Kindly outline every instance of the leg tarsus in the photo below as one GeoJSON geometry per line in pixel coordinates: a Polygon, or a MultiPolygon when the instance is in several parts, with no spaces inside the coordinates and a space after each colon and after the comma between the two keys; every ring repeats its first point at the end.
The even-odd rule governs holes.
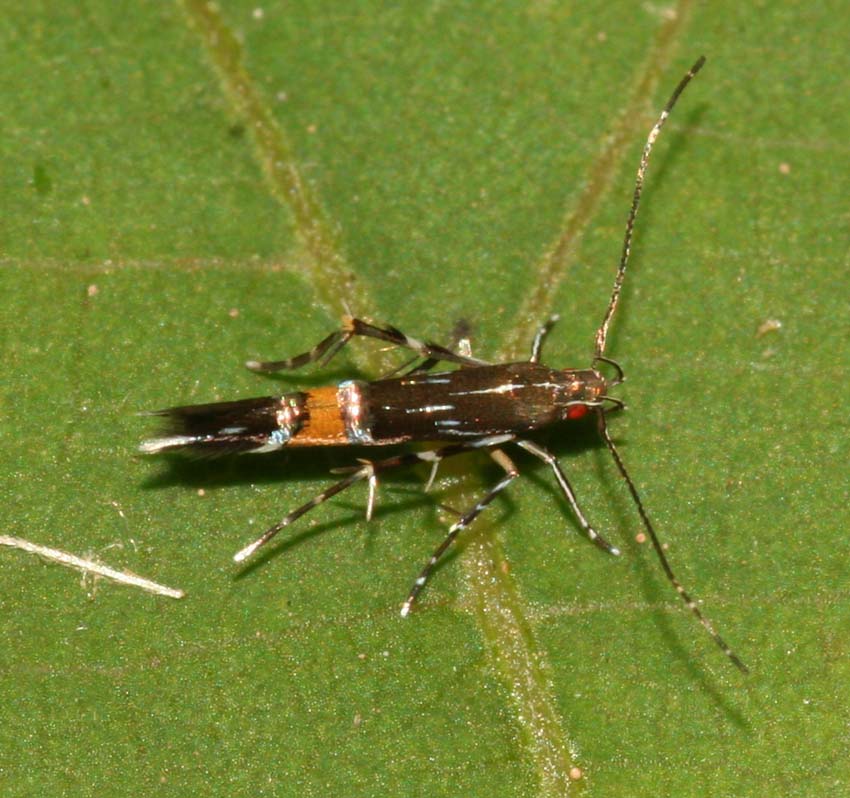
{"type": "Polygon", "coordinates": [[[517,445],[524,449],[549,465],[553,471],[561,489],[582,529],[590,540],[601,549],[612,555],[620,555],[620,550],[611,544],[592,527],[585,517],[578,503],[574,492],[556,458],[544,447],[530,440],[516,440],[517,445]]]}
{"type": "Polygon", "coordinates": [[[245,365],[249,370],[260,373],[271,373],[286,370],[296,369],[313,362],[321,360],[325,364],[330,361],[349,340],[355,333],[347,326],[343,326],[343,328],[332,333],[320,342],[310,351],[290,358],[277,361],[260,361],[248,360],[245,365]]]}
{"type": "Polygon", "coordinates": [[[500,449],[493,449],[490,453],[492,457],[505,471],[506,475],[481,498],[472,508],[462,515],[460,519],[451,526],[445,538],[432,555],[416,579],[400,611],[403,618],[409,614],[412,606],[439,560],[455,540],[461,531],[470,525],[475,519],[496,497],[503,490],[515,479],[519,476],[519,472],[508,456],[500,449]]]}

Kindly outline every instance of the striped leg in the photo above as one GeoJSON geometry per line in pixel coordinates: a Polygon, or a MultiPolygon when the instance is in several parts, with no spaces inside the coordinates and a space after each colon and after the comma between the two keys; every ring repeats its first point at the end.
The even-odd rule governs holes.
{"type": "MultiPolygon", "coordinates": [[[[391,378],[397,374],[404,376],[408,376],[427,372],[434,368],[437,364],[441,362],[441,358],[435,357],[428,358],[420,363],[416,364],[421,358],[417,355],[381,377],[381,379],[391,378]]],[[[464,325],[453,338],[452,347],[452,351],[457,350],[457,354],[469,359],[472,358],[472,352],[470,339],[464,335],[468,329],[464,325]]]]}
{"type": "Polygon", "coordinates": [[[446,537],[435,551],[416,579],[401,610],[402,617],[406,617],[409,613],[414,602],[426,583],[434,568],[442,556],[455,540],[461,531],[471,524],[475,519],[495,498],[502,491],[520,474],[510,459],[501,449],[495,449],[490,452],[493,459],[506,471],[506,476],[495,485],[467,512],[456,522],[452,525],[446,537]]]}
{"type": "Polygon", "coordinates": [[[542,344],[545,337],[560,318],[558,314],[554,314],[539,328],[533,341],[531,354],[529,362],[534,363],[538,363],[539,361],[542,344]]]}
{"type": "Polygon", "coordinates": [[[500,435],[480,439],[468,443],[448,445],[434,450],[406,453],[374,462],[365,461],[348,475],[287,515],[277,524],[266,530],[262,535],[235,554],[233,559],[237,562],[242,562],[273,538],[283,529],[314,508],[360,481],[369,480],[370,486],[370,494],[368,512],[369,517],[374,501],[374,490],[376,475],[381,472],[395,468],[408,466],[423,462],[437,462],[442,459],[476,449],[500,445],[513,438],[509,435],[500,435]]]}
{"type": "Polygon", "coordinates": [[[310,351],[285,360],[264,362],[246,361],[246,367],[255,372],[273,372],[298,368],[316,361],[328,363],[353,336],[368,337],[384,341],[399,347],[413,350],[419,357],[454,363],[464,366],[475,366],[488,365],[485,361],[455,353],[449,349],[430,342],[426,342],[410,337],[393,327],[378,327],[356,318],[344,317],[342,328],[325,338],[310,351]]]}
{"type": "Polygon", "coordinates": [[[325,338],[310,351],[290,358],[278,361],[266,361],[262,362],[252,360],[246,361],[245,365],[248,369],[256,372],[265,373],[296,369],[313,362],[320,361],[326,363],[332,359],[354,334],[352,330],[345,327],[343,329],[336,331],[325,338]]]}
{"type": "Polygon", "coordinates": [[[539,458],[549,465],[553,471],[561,489],[581,527],[589,539],[600,548],[613,555],[620,555],[620,550],[609,543],[598,533],[594,530],[585,517],[578,503],[574,492],[556,458],[548,450],[536,443],[528,440],[516,440],[517,445],[539,458]]]}

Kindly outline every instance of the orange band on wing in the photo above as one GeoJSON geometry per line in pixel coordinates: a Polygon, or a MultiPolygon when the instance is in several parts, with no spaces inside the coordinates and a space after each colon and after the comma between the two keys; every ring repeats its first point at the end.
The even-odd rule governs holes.
{"type": "Polygon", "coordinates": [[[337,397],[339,392],[336,386],[328,386],[306,392],[305,416],[303,425],[289,441],[287,446],[304,446],[343,445],[349,442],[337,397]]]}

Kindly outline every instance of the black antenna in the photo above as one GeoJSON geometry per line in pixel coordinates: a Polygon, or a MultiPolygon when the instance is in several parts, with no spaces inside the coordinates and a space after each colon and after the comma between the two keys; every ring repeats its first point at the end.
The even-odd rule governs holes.
{"type": "MultiPolygon", "coordinates": [[[[627,221],[621,257],[611,297],[602,323],[597,331],[595,341],[596,345],[594,362],[601,361],[609,362],[604,356],[609,326],[618,303],[630,254],[634,227],[652,148],[664,124],[684,89],[705,63],[705,56],[698,59],[678,84],[650,132],[643,150],[637,173],[632,203],[627,221]]],[[[600,407],[596,412],[600,434],[609,450],[621,475],[625,481],[656,554],[667,577],[680,597],[709,635],[736,667],[746,674],[750,671],[717,632],[711,622],[701,611],[697,603],[684,588],[674,573],[635,486],[608,431],[604,411],[600,407]]]]}
{"type": "Polygon", "coordinates": [[[684,89],[705,63],[705,57],[701,56],[678,84],[648,136],[642,155],[637,173],[632,203],[627,222],[620,262],[608,307],[602,323],[597,331],[595,339],[596,343],[595,356],[598,359],[604,356],[609,325],[617,306],[629,258],[635,221],[652,148],[664,124],[684,89]]]}
{"type": "Polygon", "coordinates": [[[596,409],[599,431],[613,458],[619,471],[626,483],[657,556],[668,579],[678,594],[710,636],[735,666],[745,673],[750,672],[747,667],[717,632],[712,623],[700,610],[697,603],[684,588],[674,573],[658,537],[646,511],[635,486],[628,473],[616,447],[608,431],[603,409],[596,409]]]}

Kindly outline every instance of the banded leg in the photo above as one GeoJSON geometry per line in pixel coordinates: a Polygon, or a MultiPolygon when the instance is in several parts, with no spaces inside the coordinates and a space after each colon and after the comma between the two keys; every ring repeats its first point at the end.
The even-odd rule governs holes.
{"type": "Polygon", "coordinates": [[[558,314],[554,314],[538,329],[533,341],[531,354],[529,362],[534,363],[539,363],[540,354],[543,341],[560,317],[558,314]]]}
{"type": "Polygon", "coordinates": [[[533,441],[525,440],[515,440],[516,444],[543,461],[551,467],[562,491],[569,504],[576,519],[589,540],[608,553],[616,556],[621,553],[619,549],[611,544],[597,532],[589,523],[585,517],[577,501],[575,494],[558,461],[548,450],[533,441]]]}
{"type": "Polygon", "coordinates": [[[455,540],[461,531],[471,524],[475,519],[496,497],[503,490],[520,474],[508,456],[500,449],[495,449],[490,452],[493,459],[506,471],[506,476],[495,485],[467,512],[456,522],[451,526],[446,537],[433,554],[414,582],[409,594],[402,607],[401,612],[402,617],[406,617],[410,612],[412,605],[423,588],[436,565],[442,556],[455,540]]]}
{"type": "Polygon", "coordinates": [[[368,494],[366,511],[365,516],[367,522],[371,520],[373,513],[376,498],[377,488],[377,478],[374,465],[371,461],[358,458],[359,466],[350,466],[330,469],[330,473],[335,474],[351,474],[367,469],[368,470],[364,478],[368,480],[368,494]]]}
{"type": "Polygon", "coordinates": [[[278,523],[266,530],[262,535],[235,554],[233,559],[237,562],[242,562],[277,535],[280,531],[317,506],[361,481],[370,480],[369,516],[374,499],[374,489],[376,474],[394,468],[409,466],[422,462],[437,462],[442,459],[479,448],[486,448],[500,445],[513,438],[509,435],[500,435],[480,439],[469,443],[447,445],[438,449],[406,453],[374,462],[365,462],[344,478],[320,493],[312,499],[289,513],[278,523]]]}
{"type": "Polygon", "coordinates": [[[246,367],[255,372],[273,372],[298,368],[313,362],[320,361],[324,364],[330,361],[355,335],[384,341],[399,347],[413,350],[419,357],[454,363],[463,366],[475,366],[488,365],[486,361],[458,354],[437,344],[421,341],[406,335],[394,327],[378,327],[356,318],[344,317],[342,328],[328,336],[308,352],[284,360],[263,362],[255,361],[246,361],[246,367]]]}
{"type": "MultiPolygon", "coordinates": [[[[428,358],[417,364],[421,358],[417,355],[401,364],[390,372],[381,376],[381,379],[388,379],[400,373],[402,377],[428,372],[441,362],[440,358],[434,357],[428,358]]],[[[457,354],[466,358],[472,358],[472,352],[470,340],[466,335],[467,329],[465,325],[458,334],[453,335],[452,346],[452,351],[457,350],[457,354]]]]}
{"type": "MultiPolygon", "coordinates": [[[[539,327],[533,340],[529,362],[534,363],[539,363],[542,344],[545,338],[561,317],[557,314],[553,314],[544,324],[539,327]]],[[[409,371],[404,372],[405,376],[427,371],[434,367],[442,358],[431,357],[427,359],[409,371]]],[[[460,338],[455,345],[460,351],[461,356],[471,358],[471,350],[468,338],[460,338]]],[[[387,376],[391,376],[403,370],[415,362],[416,358],[402,365],[387,376]]],[[[614,364],[621,376],[622,372],[616,364],[614,364]]],[[[608,359],[602,358],[609,363],[608,359]]]]}

